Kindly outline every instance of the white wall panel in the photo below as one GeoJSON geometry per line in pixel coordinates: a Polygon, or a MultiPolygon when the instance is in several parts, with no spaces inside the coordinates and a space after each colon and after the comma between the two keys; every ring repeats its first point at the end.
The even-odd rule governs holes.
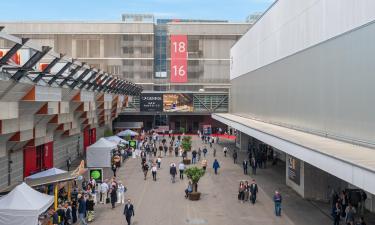
{"type": "Polygon", "coordinates": [[[11,119],[18,118],[18,112],[19,114],[18,107],[18,102],[0,102],[0,120],[11,119]]]}
{"type": "Polygon", "coordinates": [[[232,79],[252,71],[295,53],[341,34],[375,20],[375,0],[305,0],[301,1],[295,0],[280,0],[273,5],[266,13],[231,49],[231,68],[230,77],[232,79]]]}
{"type": "Polygon", "coordinates": [[[35,101],[61,101],[62,97],[62,92],[61,88],[55,88],[39,86],[35,86],[35,101]]]}

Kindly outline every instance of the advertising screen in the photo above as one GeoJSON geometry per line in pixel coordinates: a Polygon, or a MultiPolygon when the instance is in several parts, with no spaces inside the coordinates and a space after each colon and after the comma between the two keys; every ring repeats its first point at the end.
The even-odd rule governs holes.
{"type": "Polygon", "coordinates": [[[103,170],[101,169],[91,169],[89,170],[90,178],[92,177],[97,183],[102,183],[103,181],[103,170]]]}
{"type": "Polygon", "coordinates": [[[140,106],[140,111],[145,112],[161,112],[163,109],[163,95],[161,94],[155,94],[145,93],[141,95],[140,106]]]}
{"type": "Polygon", "coordinates": [[[163,97],[163,111],[166,112],[193,112],[193,95],[191,94],[164,94],[163,97]]]}

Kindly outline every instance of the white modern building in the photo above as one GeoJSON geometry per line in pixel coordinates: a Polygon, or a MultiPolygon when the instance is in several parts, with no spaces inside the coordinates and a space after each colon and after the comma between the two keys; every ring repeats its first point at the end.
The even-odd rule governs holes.
{"type": "Polygon", "coordinates": [[[373,102],[375,78],[374,74],[375,68],[374,58],[375,50],[375,0],[306,0],[302,1],[282,0],[274,3],[238,42],[231,49],[231,70],[230,113],[214,114],[213,118],[230,126],[239,131],[239,145],[242,151],[247,151],[248,144],[255,145],[263,142],[283,154],[286,161],[286,183],[304,197],[312,199],[326,199],[329,194],[329,186],[336,189],[357,188],[367,191],[368,199],[365,206],[373,211],[375,207],[375,109],[373,102]],[[292,162],[299,162],[294,164],[298,182],[288,174],[292,162]]]}

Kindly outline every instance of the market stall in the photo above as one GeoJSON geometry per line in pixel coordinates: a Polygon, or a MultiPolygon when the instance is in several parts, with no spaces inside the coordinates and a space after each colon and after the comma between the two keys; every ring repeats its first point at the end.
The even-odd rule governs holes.
{"type": "Polygon", "coordinates": [[[87,171],[84,167],[84,161],[82,160],[79,166],[73,171],[69,172],[55,168],[50,169],[30,176],[25,179],[26,184],[40,191],[53,196],[54,198],[54,208],[56,209],[59,202],[70,201],[71,199],[71,190],[74,182],[82,175],[87,171]]]}
{"type": "Polygon", "coordinates": [[[30,187],[26,183],[22,183],[15,188],[9,193],[1,198],[0,199],[0,224],[13,225],[37,225],[39,216],[47,210],[53,203],[54,197],[39,192],[30,187]]]}
{"type": "Polygon", "coordinates": [[[101,138],[96,142],[92,145],[87,148],[87,157],[86,155],[87,163],[87,168],[88,166],[90,177],[92,173],[94,170],[96,174],[101,171],[101,180],[95,179],[99,182],[101,182],[103,177],[111,177],[112,171],[111,173],[111,168],[113,160],[114,151],[117,149],[117,145],[113,142],[109,141],[104,138],[101,138]]]}

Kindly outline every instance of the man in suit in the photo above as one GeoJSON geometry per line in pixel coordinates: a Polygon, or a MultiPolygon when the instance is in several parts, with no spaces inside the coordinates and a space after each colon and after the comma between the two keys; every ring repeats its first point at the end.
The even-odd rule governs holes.
{"type": "Polygon", "coordinates": [[[248,172],[248,161],[245,159],[243,162],[243,170],[245,175],[249,174],[248,173],[247,170],[248,172]]]}
{"type": "Polygon", "coordinates": [[[131,217],[135,215],[134,212],[134,207],[131,203],[131,201],[132,200],[128,199],[126,205],[125,205],[123,214],[125,215],[127,223],[129,224],[127,225],[131,225],[131,217]]]}
{"type": "Polygon", "coordinates": [[[255,204],[256,198],[256,196],[258,192],[258,187],[255,181],[255,179],[253,179],[249,189],[250,189],[251,197],[250,197],[252,205],[253,204],[255,204]]]}

